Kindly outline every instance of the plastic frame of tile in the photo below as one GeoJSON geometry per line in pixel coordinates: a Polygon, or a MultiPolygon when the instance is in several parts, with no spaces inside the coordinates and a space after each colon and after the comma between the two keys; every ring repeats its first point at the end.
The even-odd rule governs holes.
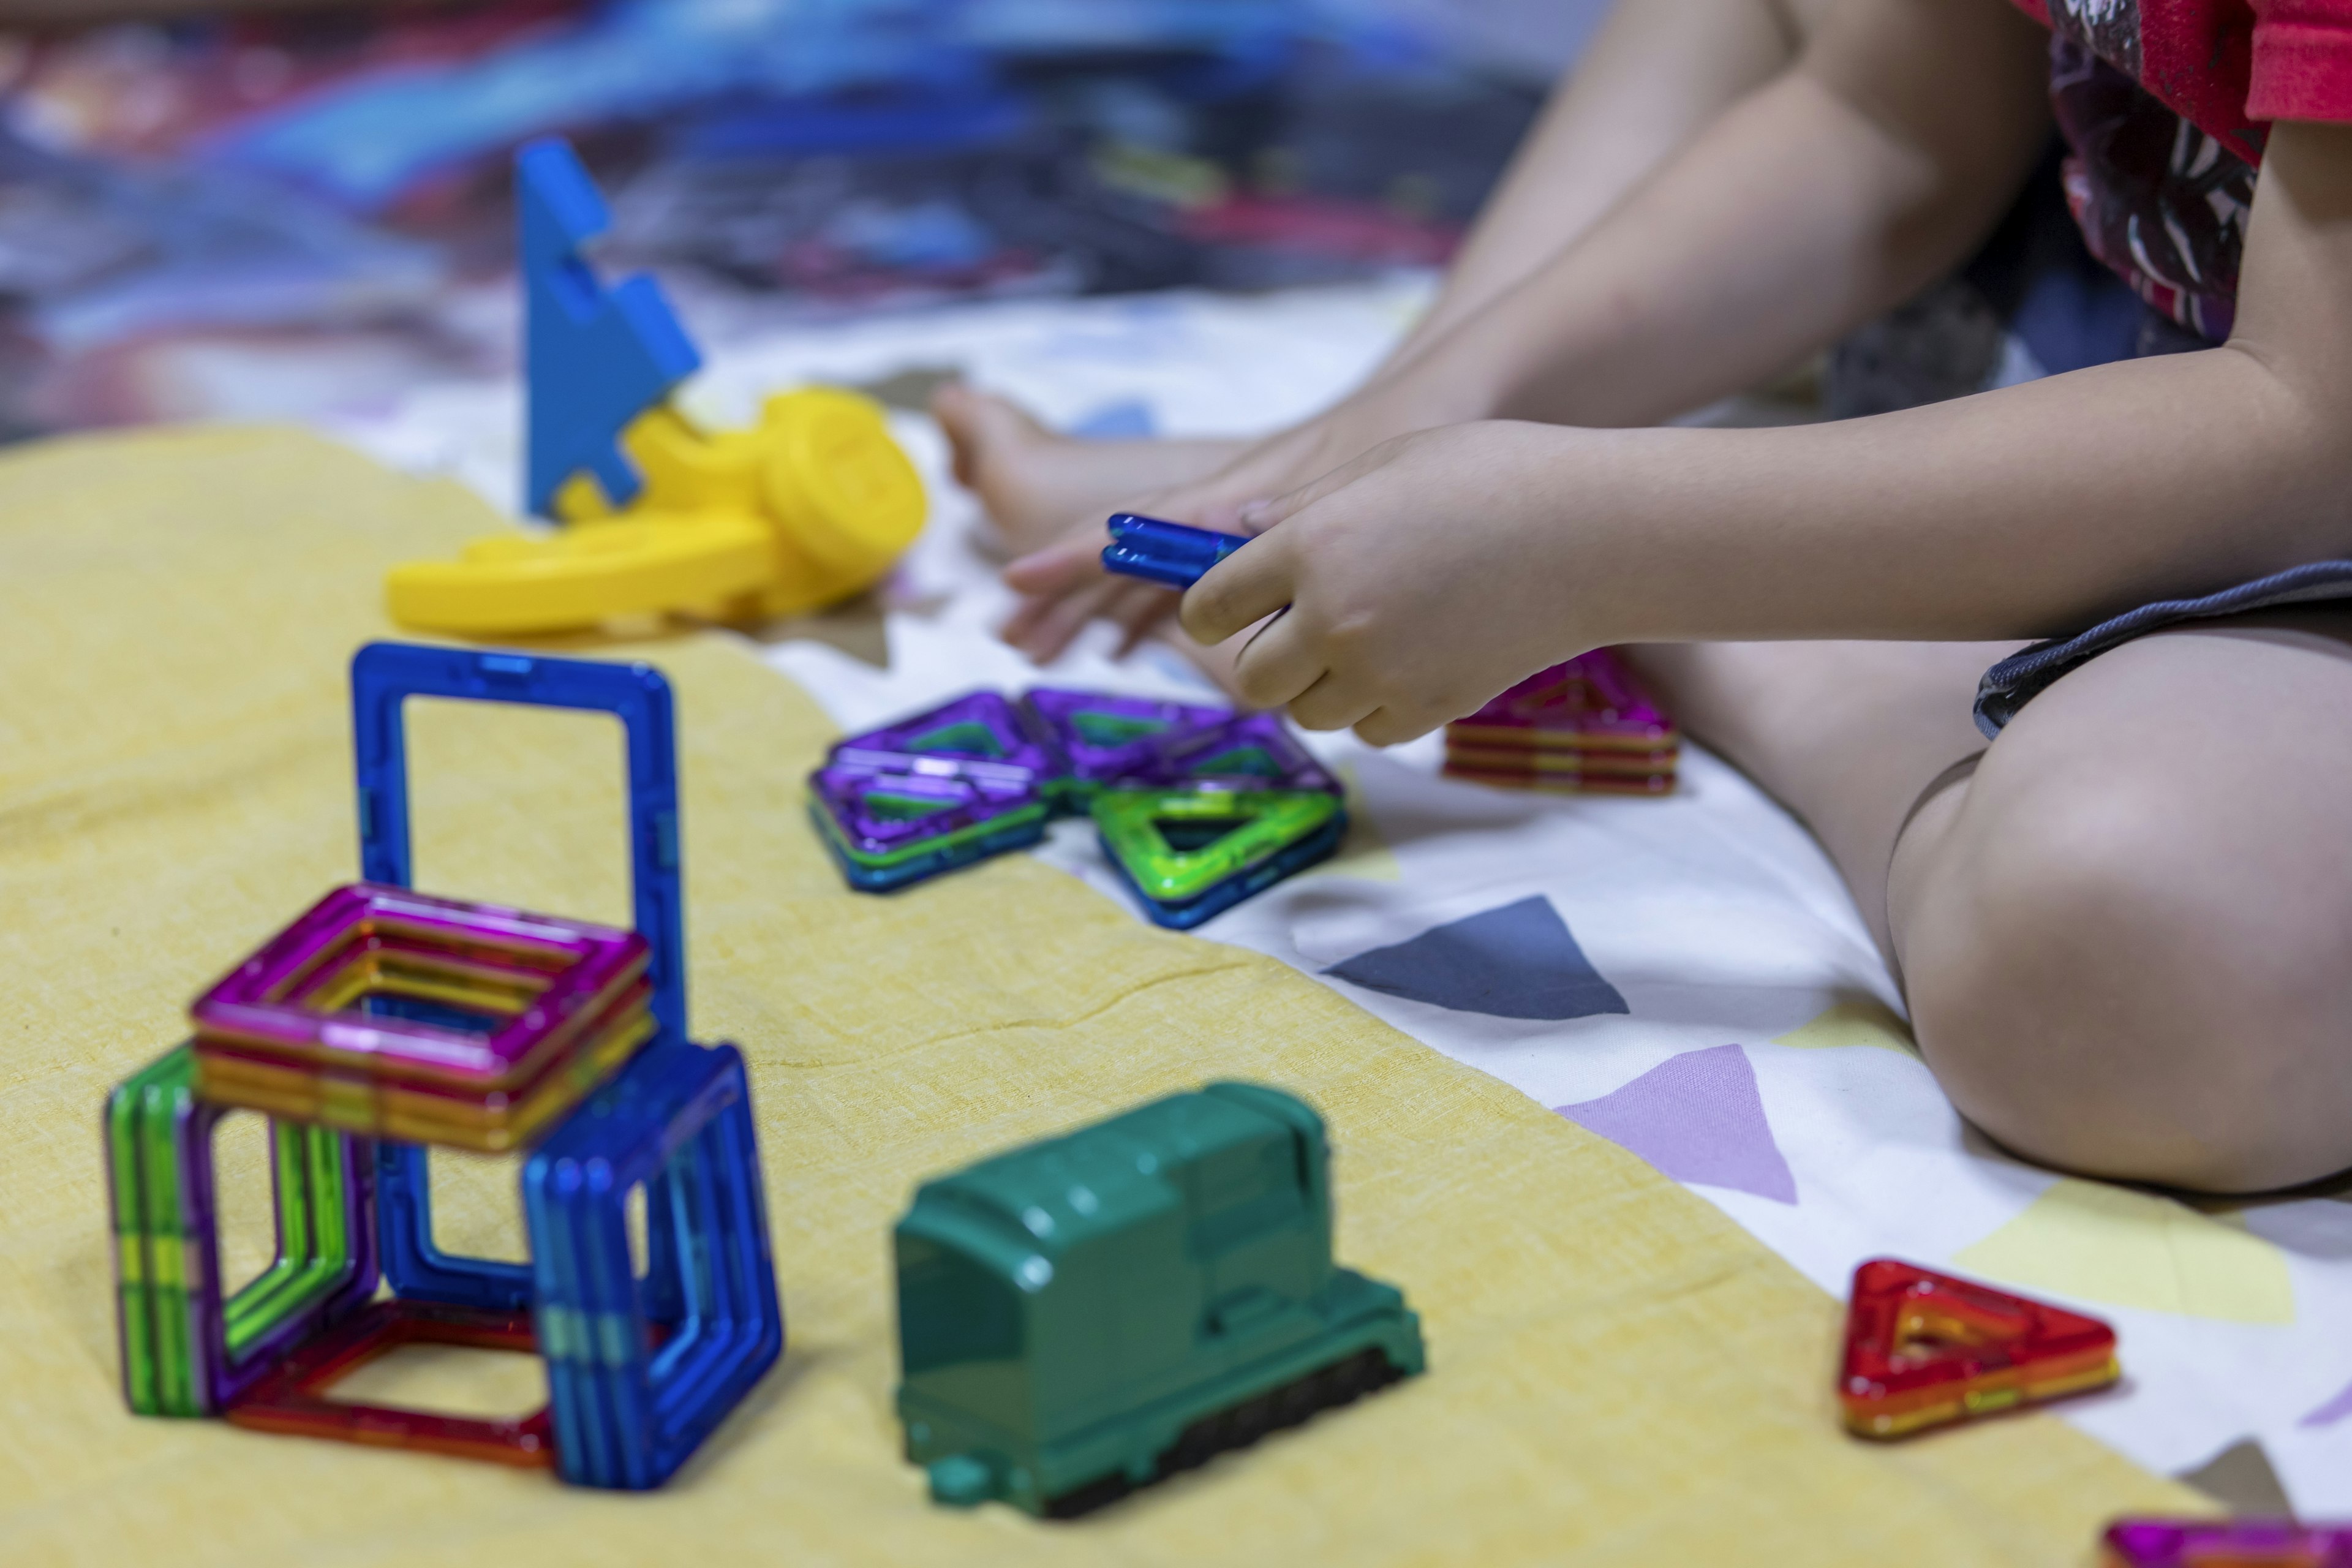
{"type": "Polygon", "coordinates": [[[434,1344],[531,1353],[539,1349],[531,1319],[520,1313],[488,1311],[394,1297],[372,1304],[349,1321],[298,1347],[225,1413],[231,1424],[255,1430],[417,1450],[532,1468],[552,1465],[551,1425],[547,1408],[518,1419],[471,1417],[332,1400],[325,1395],[333,1384],[383,1354],[410,1344],[434,1344]]]}
{"type": "Polygon", "coordinates": [[[992,827],[978,836],[951,842],[940,841],[907,852],[884,864],[866,865],[852,856],[829,815],[813,801],[809,810],[821,839],[854,890],[873,893],[894,892],[921,881],[1043,840],[1048,815],[1042,804],[1022,815],[1019,820],[992,827]]]}
{"type": "Polygon", "coordinates": [[[1106,570],[1181,590],[1188,589],[1219,562],[1250,542],[1248,536],[1228,534],[1130,513],[1115,513],[1107,521],[1112,542],[1102,552],[1101,561],[1106,570]]]}
{"type": "Polygon", "coordinates": [[[1095,803],[1095,818],[1103,851],[1154,922],[1177,931],[1192,929],[1244,899],[1335,854],[1345,837],[1348,816],[1339,796],[1315,792],[1105,791],[1095,803]],[[1199,850],[1182,850],[1169,843],[1159,823],[1170,819],[1240,825],[1199,850]]]}
{"type": "Polygon", "coordinates": [[[1097,786],[1128,776],[1146,760],[1153,742],[1171,735],[1219,723],[1236,716],[1230,707],[1187,703],[1059,688],[1034,688],[1024,693],[1018,701],[1068,761],[1071,782],[1083,786],[1097,786]]]}
{"type": "Polygon", "coordinates": [[[1300,742],[1279,716],[1269,712],[1236,715],[1215,723],[1170,734],[1148,743],[1130,775],[1136,787],[1307,791],[1341,795],[1342,785],[1300,742]]]}
{"type": "MultiPolygon", "coordinates": [[[[334,889],[196,1000],[191,1010],[201,1054],[214,1042],[369,1079],[401,1078],[443,1086],[446,1092],[512,1093],[546,1062],[584,1043],[627,998],[646,968],[647,943],[635,932],[362,883],[334,889]],[[396,947],[411,960],[442,960],[454,972],[440,977],[445,989],[479,992],[501,948],[525,992],[493,1028],[461,1031],[372,1008],[362,1011],[310,994],[311,983],[331,984],[355,967],[352,953],[369,945],[396,947]]],[[[355,1002],[391,987],[363,973],[338,989],[356,989],[355,1002]]]]}
{"type": "Polygon", "coordinates": [[[827,764],[910,772],[909,763],[927,759],[1024,770],[1038,782],[1066,772],[1066,763],[1045,731],[1012,701],[996,691],[982,690],[966,694],[905,719],[843,739],[831,749],[827,764]]]}
{"type": "Polygon", "coordinates": [[[935,848],[945,848],[985,836],[1045,812],[1034,775],[1024,773],[1016,778],[958,773],[897,771],[838,764],[816,770],[809,778],[811,805],[835,837],[837,850],[865,868],[882,869],[935,848]]]}
{"type": "Polygon", "coordinates": [[[2102,1537],[2102,1568],[2352,1568],[2352,1524],[2305,1522],[2291,1520],[2126,1519],[2113,1523],[2102,1537]]]}
{"type": "Polygon", "coordinates": [[[1346,816],[1339,797],[1319,792],[1273,791],[1218,792],[1111,789],[1095,802],[1094,816],[1105,853],[1124,869],[1148,899],[1159,904],[1183,904],[1346,816]],[[1220,833],[1197,847],[1181,847],[1162,832],[1163,822],[1223,827],[1220,833]]]}
{"type": "Polygon", "coordinates": [[[269,1134],[278,1251],[268,1268],[223,1300],[213,1142],[217,1127],[233,1110],[195,1098],[194,1051],[184,1042],[120,1085],[110,1096],[104,1118],[117,1281],[119,1342],[125,1401],[137,1415],[200,1415],[217,1412],[264,1375],[279,1352],[362,1307],[374,1291],[379,1272],[370,1214],[373,1152],[367,1142],[325,1129],[271,1121],[269,1134]]]}
{"type": "MultiPolygon", "coordinates": [[[[403,706],[408,698],[422,696],[611,713],[623,723],[627,775],[626,812],[636,932],[647,942],[651,1010],[658,1031],[671,1038],[685,1038],[687,1004],[674,697],[665,676],[649,667],[376,642],[361,648],[352,661],[352,717],[362,877],[372,882],[404,888],[413,880],[403,706]]],[[[396,1294],[485,1310],[510,1309],[522,1276],[519,1265],[446,1255],[434,1244],[425,1158],[387,1143],[378,1163],[379,1228],[385,1277],[396,1294]]]]}
{"type": "Polygon", "coordinates": [[[743,1060],[732,1045],[708,1047],[666,1039],[652,1045],[531,1155],[523,1181],[536,1288],[535,1318],[547,1363],[561,1474],[578,1485],[650,1489],[664,1482],[782,1352],[785,1325],[773,1279],[762,1184],[743,1060]],[[633,1276],[625,1215],[627,1194],[641,1183],[646,1193],[649,1272],[642,1283],[633,1276]]]}

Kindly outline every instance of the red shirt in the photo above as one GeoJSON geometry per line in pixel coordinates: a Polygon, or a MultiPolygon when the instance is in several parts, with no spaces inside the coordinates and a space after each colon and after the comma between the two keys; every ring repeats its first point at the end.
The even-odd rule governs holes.
{"type": "Polygon", "coordinates": [[[2240,247],[2267,124],[2280,119],[2352,122],[2352,0],[2015,0],[2021,9],[2053,29],[2053,103],[2072,153],[2066,166],[2067,195],[2093,254],[2125,277],[2149,304],[2215,342],[2226,338],[2233,314],[2240,247]]]}

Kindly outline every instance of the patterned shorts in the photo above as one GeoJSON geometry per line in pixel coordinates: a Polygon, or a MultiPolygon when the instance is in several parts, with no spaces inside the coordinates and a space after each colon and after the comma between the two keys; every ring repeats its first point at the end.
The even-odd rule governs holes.
{"type": "Polygon", "coordinates": [[[2036,644],[1996,664],[1981,678],[1974,709],[1977,726],[1988,738],[1995,736],[2026,702],[2071,669],[2123,643],[2171,626],[2284,605],[2352,600],[2352,561],[2333,560],[2306,563],[2201,597],[2151,603],[2104,622],[2078,635],[2036,644]]]}

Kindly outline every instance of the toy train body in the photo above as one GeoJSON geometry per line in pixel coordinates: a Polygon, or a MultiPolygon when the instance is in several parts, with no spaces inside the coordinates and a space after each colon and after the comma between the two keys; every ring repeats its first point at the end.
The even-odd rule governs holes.
{"type": "Polygon", "coordinates": [[[1397,1289],[1332,1264],[1328,1146],[1321,1117],[1297,1098],[1262,1086],[1219,1082],[988,1160],[923,1186],[895,1232],[903,1378],[897,1398],[910,1460],[927,1466],[935,1499],[968,1507],[995,1498],[1044,1516],[1068,1517],[1424,1367],[1418,1320],[1397,1289]]]}

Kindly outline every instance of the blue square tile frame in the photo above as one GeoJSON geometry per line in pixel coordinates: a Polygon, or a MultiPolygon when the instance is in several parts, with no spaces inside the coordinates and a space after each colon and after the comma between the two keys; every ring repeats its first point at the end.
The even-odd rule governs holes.
{"type": "Polygon", "coordinates": [[[742,1058],[733,1046],[706,1047],[667,1038],[656,1041],[563,1123],[530,1159],[523,1182],[538,1294],[537,1330],[547,1365],[561,1474],[573,1484],[635,1490],[659,1486],[677,1470],[782,1354],[785,1331],[768,1240],[763,1186],[742,1058]],[[634,1275],[626,1228],[627,1194],[641,1182],[646,1190],[649,1266],[642,1281],[634,1275]]]}
{"type": "MultiPolygon", "coordinates": [[[[392,643],[373,643],[360,648],[352,663],[352,722],[362,878],[404,888],[414,884],[403,706],[409,697],[432,697],[611,713],[624,725],[627,773],[627,813],[635,925],[650,947],[651,1010],[662,1037],[685,1038],[686,1004],[674,699],[667,679],[650,667],[392,643]]],[[[532,1300],[531,1270],[525,1265],[446,1255],[433,1241],[426,1152],[416,1145],[387,1142],[378,1144],[379,1238],[384,1278],[403,1298],[499,1310],[519,1310],[532,1300]]]]}

